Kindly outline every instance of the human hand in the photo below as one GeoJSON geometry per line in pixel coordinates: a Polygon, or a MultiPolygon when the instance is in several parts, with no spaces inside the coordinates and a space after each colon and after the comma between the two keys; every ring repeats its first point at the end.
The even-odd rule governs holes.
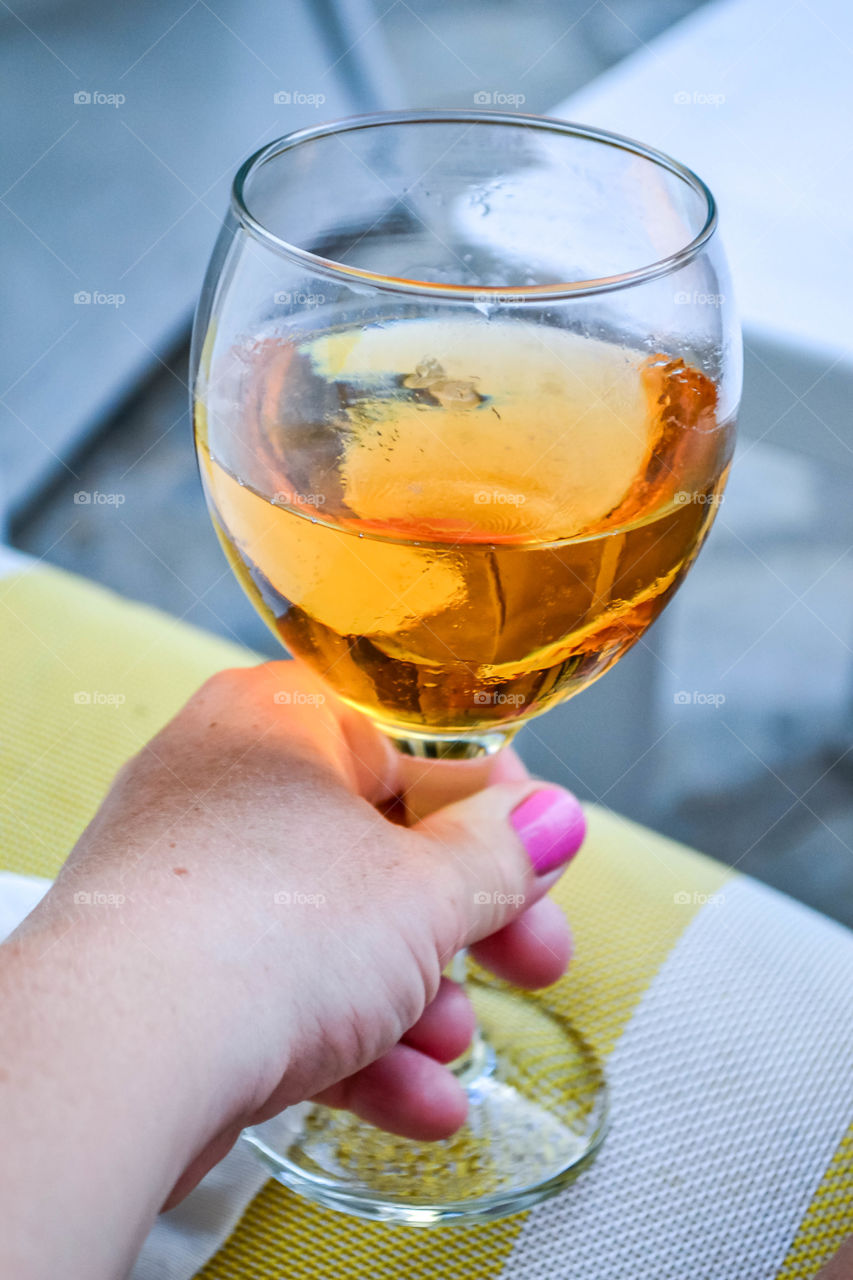
{"type": "MultiPolygon", "coordinates": [[[[147,1028],[148,1059],[169,1065],[156,1087],[168,1080],[172,1113],[187,1117],[165,1167],[180,1170],[171,1200],[179,1199],[230,1147],[242,1129],[310,1096],[345,1107],[378,1125],[421,1139],[445,1137],[465,1120],[465,1093],[444,1065],[467,1046],[474,1019],[462,991],[440,973],[463,945],[498,975],[525,986],[548,985],[563,973],[571,945],[561,910],[544,896],[583,839],[581,808],[566,792],[534,782],[511,753],[491,764],[493,785],[406,828],[397,821],[401,792],[447,794],[441,776],[475,786],[485,780],[482,762],[431,765],[402,758],[368,723],[336,702],[301,665],[283,662],[214,676],[144,750],[125,766],[44,903],[17,934],[22,944],[50,936],[53,957],[85,953],[85,970],[97,983],[118,984],[147,1028]],[[124,901],[110,914],[77,905],[105,892],[124,901]]],[[[110,1043],[99,1051],[121,1057],[122,1045],[110,1043]]],[[[139,1056],[124,1069],[140,1072],[139,1056]]]]}

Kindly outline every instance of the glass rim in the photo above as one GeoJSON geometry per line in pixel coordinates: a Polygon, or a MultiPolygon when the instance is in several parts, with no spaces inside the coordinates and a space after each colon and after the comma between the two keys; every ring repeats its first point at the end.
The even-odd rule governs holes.
{"type": "Polygon", "coordinates": [[[272,141],[253,153],[238,169],[231,188],[231,208],[239,223],[252,237],[312,272],[360,286],[368,285],[385,292],[432,297],[452,301],[519,303],[565,299],[611,292],[671,274],[690,262],[710,240],[718,227],[717,206],[709,187],[694,171],[658,149],[614,132],[545,116],[507,112],[458,109],[390,111],[356,115],[297,130],[272,141]],[[265,164],[305,142],[369,128],[402,124],[456,123],[509,125],[582,138],[627,151],[675,174],[705,201],[706,215],[702,227],[691,240],[675,252],[649,264],[619,274],[581,281],[519,286],[476,286],[394,277],[351,266],[318,255],[275,234],[249,211],[245,186],[253,174],[265,164]]]}

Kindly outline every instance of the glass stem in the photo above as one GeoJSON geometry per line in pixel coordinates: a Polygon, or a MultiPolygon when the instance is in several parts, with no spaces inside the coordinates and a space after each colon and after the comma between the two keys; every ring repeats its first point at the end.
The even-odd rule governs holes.
{"type": "MultiPolygon", "coordinates": [[[[467,1088],[473,1087],[476,1081],[492,1074],[495,1063],[494,1051],[483,1036],[478,1021],[475,1025],[469,1045],[463,1054],[449,1065],[450,1070],[460,1083],[467,1088]]],[[[461,987],[467,988],[467,949],[462,949],[454,956],[447,969],[447,975],[461,987]]]]}
{"type": "MultiPolygon", "coordinates": [[[[455,738],[408,731],[404,734],[385,728],[386,736],[400,753],[425,762],[425,770],[420,779],[415,778],[404,796],[408,823],[415,823],[436,809],[470,794],[488,783],[488,759],[495,756],[513,737],[519,725],[508,725],[493,730],[455,738]],[[429,762],[459,761],[448,773],[441,764],[442,773],[432,777],[429,762]],[[478,760],[483,767],[475,767],[478,760]]],[[[494,1051],[476,1023],[468,1049],[448,1066],[456,1078],[469,1091],[475,1089],[477,1082],[491,1075],[497,1062],[494,1051]]],[[[447,976],[463,988],[467,988],[467,950],[461,949],[446,968],[447,976]]]]}
{"type": "Polygon", "coordinates": [[[412,730],[401,732],[387,726],[380,726],[384,734],[400,754],[426,760],[470,760],[494,755],[511,741],[520,727],[518,723],[496,727],[490,731],[477,731],[457,736],[431,734],[426,731],[422,733],[412,730]]]}

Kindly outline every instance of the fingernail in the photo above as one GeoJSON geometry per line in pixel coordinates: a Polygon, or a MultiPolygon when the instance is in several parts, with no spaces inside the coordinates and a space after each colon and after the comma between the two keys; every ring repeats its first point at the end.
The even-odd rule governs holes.
{"type": "Polygon", "coordinates": [[[536,874],[543,875],[568,862],[580,848],[586,832],[586,824],[583,812],[578,802],[572,795],[558,788],[543,788],[530,795],[511,812],[511,823],[524,845],[536,874]]]}

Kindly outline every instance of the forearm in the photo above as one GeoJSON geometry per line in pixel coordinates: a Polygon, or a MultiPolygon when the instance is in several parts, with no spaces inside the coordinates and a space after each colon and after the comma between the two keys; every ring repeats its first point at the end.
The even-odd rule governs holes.
{"type": "Polygon", "coordinates": [[[16,937],[0,949],[0,1213],[0,1274],[27,1280],[124,1276],[155,1215],[190,1157],[211,1137],[213,1095],[220,1083],[209,1066],[202,1024],[187,1007],[187,982],[176,977],[172,950],[158,947],[150,929],[135,931],[133,911],[122,923],[121,907],[92,904],[75,911],[48,901],[16,937]]]}

